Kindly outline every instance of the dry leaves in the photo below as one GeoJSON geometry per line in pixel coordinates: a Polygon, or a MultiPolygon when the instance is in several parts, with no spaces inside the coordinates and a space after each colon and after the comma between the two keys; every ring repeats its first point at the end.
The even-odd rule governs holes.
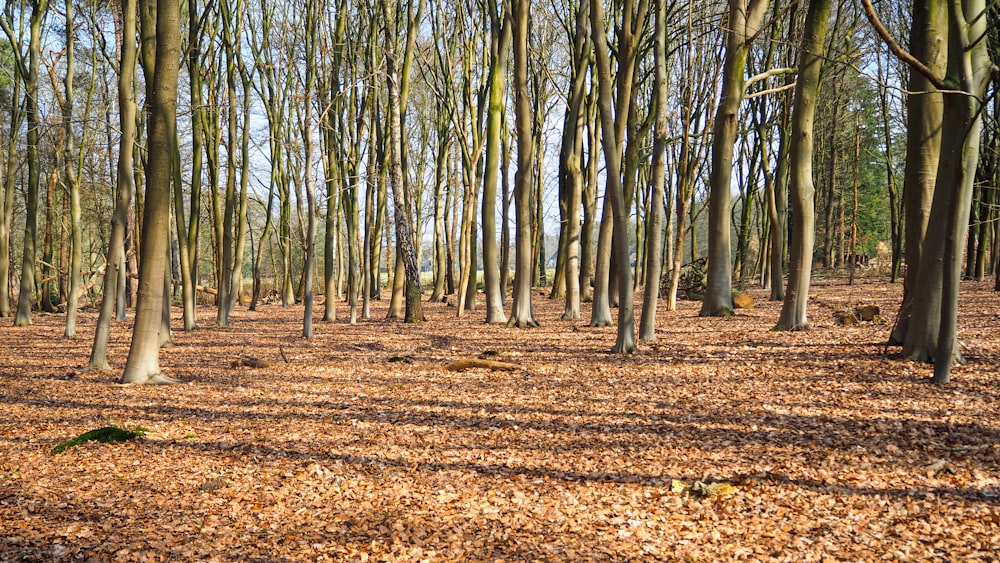
{"type": "MultiPolygon", "coordinates": [[[[938,388],[925,382],[931,368],[882,357],[887,325],[838,326],[830,309],[876,304],[884,315],[898,308],[899,286],[822,280],[814,292],[832,307],[811,307],[813,332],[787,334],[771,332],[779,306],[752,290],[757,305],[731,318],[699,319],[697,304],[682,302],[678,313],[661,312],[659,338],[628,358],[608,354],[615,330],[559,320],[563,305],[535,296],[540,329],[518,330],[483,325],[481,310],[456,320],[446,305],[426,303],[427,323],[415,326],[382,320],[382,311],[358,325],[317,323],[314,341],[300,339],[301,310],[269,306],[258,312],[238,311],[230,328],[211,328],[212,309],[199,311],[200,331],[174,333],[175,347],[162,351],[161,364],[181,385],[151,388],[113,386],[117,374],[76,371],[87,360],[95,312],[83,312],[79,339],[61,338],[63,316],[39,315],[31,328],[0,327],[0,402],[0,561],[288,561],[893,560],[995,560],[1000,548],[1000,298],[985,284],[964,284],[960,336],[968,363],[955,369],[953,385],[938,388]],[[150,429],[143,439],[111,444],[88,442],[52,457],[53,445],[108,424],[150,429]],[[514,364],[517,371],[446,370],[451,362],[470,358],[514,364]]],[[[111,356],[120,370],[127,351],[127,325],[114,328],[111,356]]]]}

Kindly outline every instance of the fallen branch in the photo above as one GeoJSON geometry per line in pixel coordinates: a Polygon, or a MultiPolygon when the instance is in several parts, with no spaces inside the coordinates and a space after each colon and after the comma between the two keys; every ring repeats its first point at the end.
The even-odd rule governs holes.
{"type": "MultiPolygon", "coordinates": [[[[199,285],[195,285],[195,289],[200,292],[206,293],[210,295],[217,295],[218,293],[216,289],[199,285]]],[[[175,280],[171,280],[172,285],[177,286],[182,286],[183,282],[179,280],[175,280]]],[[[130,271],[127,275],[133,279],[138,279],[138,274],[130,271]]]]}
{"type": "Polygon", "coordinates": [[[502,371],[513,372],[522,369],[519,365],[511,363],[481,359],[470,358],[457,360],[450,363],[445,368],[450,371],[462,371],[479,368],[495,371],[502,371]]]}
{"type": "Polygon", "coordinates": [[[241,354],[229,364],[231,368],[235,368],[243,366],[253,368],[265,368],[269,366],[266,362],[255,357],[243,354],[241,354]]]}

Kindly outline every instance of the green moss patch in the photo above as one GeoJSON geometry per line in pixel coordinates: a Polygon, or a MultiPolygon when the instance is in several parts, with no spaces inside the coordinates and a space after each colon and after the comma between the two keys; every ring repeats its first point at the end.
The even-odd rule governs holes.
{"type": "Polygon", "coordinates": [[[142,427],[136,427],[128,429],[117,426],[107,426],[86,432],[71,440],[61,443],[53,448],[52,453],[60,453],[70,447],[77,446],[89,441],[97,441],[103,443],[110,443],[126,441],[145,435],[148,430],[142,427]]]}

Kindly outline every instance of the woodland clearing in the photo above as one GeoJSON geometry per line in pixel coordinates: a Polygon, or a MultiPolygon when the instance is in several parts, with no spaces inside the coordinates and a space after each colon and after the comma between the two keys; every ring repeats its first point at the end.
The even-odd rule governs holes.
{"type": "MultiPolygon", "coordinates": [[[[965,360],[946,387],[929,384],[930,366],[895,360],[884,347],[902,288],[874,279],[819,279],[809,306],[813,331],[793,333],[772,332],[780,307],[759,290],[750,290],[758,305],[728,318],[698,318],[699,303],[680,301],[678,312],[659,311],[658,339],[628,356],[610,355],[615,328],[588,328],[589,309],[579,321],[561,321],[562,304],[535,294],[536,330],[485,325],[481,308],[458,320],[448,304],[425,303],[426,322],[414,325],[383,320],[385,300],[359,325],[316,323],[314,340],[301,339],[301,306],[238,309],[229,328],[212,327],[215,309],[199,308],[199,331],[174,333],[175,346],[160,353],[163,371],[183,383],[160,387],[115,385],[119,372],[85,372],[97,312],[82,311],[77,339],[62,338],[64,316],[39,314],[30,328],[0,327],[0,561],[636,561],[795,560],[996,561],[1000,548],[1000,297],[989,282],[963,282],[959,334],[965,360]],[[108,424],[149,429],[143,438],[117,443],[89,442],[52,454],[56,445],[108,424]],[[877,304],[888,323],[837,324],[835,309],[877,304]],[[522,366],[515,372],[445,369],[454,360],[481,357],[522,366]],[[240,355],[261,359],[263,367],[240,366],[240,355]]],[[[131,318],[113,327],[109,357],[119,371],[126,357],[131,318]]]]}

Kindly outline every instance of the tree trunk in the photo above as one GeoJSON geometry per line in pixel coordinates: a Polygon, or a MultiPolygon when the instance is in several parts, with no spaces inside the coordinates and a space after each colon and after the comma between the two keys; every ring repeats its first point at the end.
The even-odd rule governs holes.
{"type": "Polygon", "coordinates": [[[146,192],[144,209],[142,242],[143,246],[139,278],[139,288],[132,342],[127,362],[121,379],[122,383],[150,384],[174,382],[160,373],[159,356],[163,291],[169,235],[170,184],[172,175],[172,140],[175,129],[177,88],[180,52],[180,12],[177,0],[158,0],[156,10],[156,62],[152,80],[152,95],[149,112],[147,142],[149,158],[146,167],[146,192]]]}
{"type": "MultiPolygon", "coordinates": [[[[73,81],[75,74],[75,32],[72,2],[68,2],[65,6],[66,34],[66,74],[64,82],[65,95],[64,102],[64,120],[66,131],[64,151],[65,179],[69,189],[70,201],[70,237],[71,255],[69,269],[69,286],[66,311],[65,337],[72,337],[76,336],[76,322],[81,282],[82,250],[82,237],[80,192],[76,164],[77,160],[73,122],[74,98],[73,81]]],[[[0,259],[6,261],[7,257],[3,255],[0,259]]]]}
{"type": "Polygon", "coordinates": [[[649,223],[646,250],[645,284],[643,296],[643,306],[639,334],[641,340],[650,341],[655,340],[656,312],[662,266],[662,254],[666,166],[667,118],[668,92],[667,88],[666,49],[666,14],[667,8],[665,0],[656,0],[655,7],[654,54],[654,76],[655,116],[652,170],[652,190],[650,206],[651,217],[649,223]]]}
{"type": "MultiPolygon", "coordinates": [[[[936,92],[927,77],[912,70],[907,87],[907,141],[903,193],[905,255],[904,296],[890,339],[891,344],[902,345],[911,340],[914,347],[904,346],[903,356],[920,357],[917,347],[927,348],[929,341],[937,340],[929,334],[910,337],[909,328],[917,300],[929,299],[932,295],[921,295],[916,291],[919,281],[926,233],[940,155],[943,99],[940,93],[936,92]]],[[[929,0],[914,4],[910,35],[911,53],[933,72],[942,76],[946,65],[947,51],[947,2],[943,0],[929,0]]],[[[935,319],[918,319],[921,325],[928,328],[936,324],[937,314],[931,314],[935,319]]],[[[918,307],[928,313],[937,307],[929,302],[918,307]]],[[[937,275],[942,271],[938,266],[927,273],[937,275]]]]}
{"type": "Polygon", "coordinates": [[[397,240],[397,253],[402,264],[405,281],[405,322],[410,323],[423,321],[419,272],[414,249],[414,242],[408,215],[408,211],[411,207],[403,176],[402,157],[402,144],[406,141],[402,136],[401,80],[397,70],[396,37],[394,21],[395,11],[389,9],[388,0],[382,0],[382,5],[387,21],[384,30],[385,41],[384,48],[386,75],[389,103],[389,167],[390,183],[393,195],[395,229],[397,240]]]}
{"type": "Polygon", "coordinates": [[[14,216],[17,170],[17,146],[18,132],[23,124],[24,117],[21,96],[21,87],[23,80],[20,72],[14,72],[10,78],[11,83],[10,123],[4,167],[2,209],[0,209],[0,317],[6,318],[12,315],[11,305],[10,284],[11,275],[10,240],[14,216]]]}
{"type": "Polygon", "coordinates": [[[515,128],[517,136],[517,165],[514,190],[516,227],[515,236],[515,275],[511,315],[507,326],[522,328],[538,326],[532,311],[532,273],[531,202],[533,155],[531,106],[528,89],[528,23],[530,16],[531,0],[512,0],[513,34],[513,80],[515,115],[515,128]]]}
{"type": "Polygon", "coordinates": [[[39,157],[39,132],[40,122],[38,98],[39,94],[38,74],[41,55],[41,29],[48,7],[48,0],[31,0],[29,59],[28,68],[20,67],[24,80],[26,97],[25,104],[25,112],[27,119],[27,152],[28,170],[25,223],[23,245],[21,280],[14,326],[31,326],[31,311],[34,299],[35,283],[35,270],[40,166],[39,157]]]}
{"type": "Polygon", "coordinates": [[[824,44],[830,11],[831,0],[810,0],[799,56],[799,74],[796,87],[792,118],[792,132],[790,153],[792,210],[794,219],[789,262],[789,281],[777,326],[781,330],[807,330],[809,326],[807,315],[808,294],[810,283],[814,242],[815,212],[813,206],[815,192],[812,177],[813,137],[813,125],[822,64],[824,59],[824,44]]]}
{"type": "Polygon", "coordinates": [[[767,0],[730,0],[726,51],[722,77],[721,95],[715,119],[712,152],[712,165],[710,177],[709,222],[709,247],[706,292],[700,312],[700,316],[724,316],[733,314],[732,294],[731,227],[730,215],[733,150],[738,128],[739,111],[744,91],[744,71],[751,41],[756,32],[768,4],[767,0]]]}
{"type": "MultiPolygon", "coordinates": [[[[949,36],[947,77],[960,88],[944,94],[942,145],[933,206],[943,205],[945,222],[933,223],[933,218],[940,215],[932,207],[931,224],[943,226],[943,259],[944,267],[941,294],[940,323],[934,356],[933,383],[948,384],[953,363],[961,360],[957,339],[958,296],[962,269],[963,247],[968,231],[975,175],[978,164],[980,145],[982,100],[992,68],[986,42],[981,39],[987,34],[986,0],[966,0],[949,4],[949,36]],[[945,197],[937,197],[938,192],[945,192],[945,197]]],[[[925,266],[932,255],[924,254],[925,266]]]]}
{"type": "Polygon", "coordinates": [[[485,167],[483,181],[482,212],[483,262],[487,323],[505,323],[507,319],[504,311],[503,288],[500,284],[499,259],[496,236],[496,211],[497,187],[502,146],[502,115],[505,109],[506,95],[505,87],[511,37],[509,10],[509,2],[501,2],[499,6],[491,6],[490,15],[492,35],[491,46],[491,63],[489,71],[489,103],[485,144],[485,167]]]}
{"type": "MultiPolygon", "coordinates": [[[[610,208],[613,214],[612,232],[615,256],[618,266],[617,271],[619,295],[618,322],[616,343],[612,348],[612,353],[632,353],[635,349],[634,312],[631,269],[629,265],[629,252],[627,235],[628,221],[624,190],[621,181],[621,153],[619,147],[619,140],[612,108],[612,85],[611,66],[607,50],[607,39],[605,35],[603,6],[600,0],[591,0],[590,10],[592,39],[595,46],[598,92],[598,105],[602,128],[602,143],[607,172],[605,198],[610,201],[610,208]]],[[[619,97],[625,93],[619,90],[619,97]]]]}

